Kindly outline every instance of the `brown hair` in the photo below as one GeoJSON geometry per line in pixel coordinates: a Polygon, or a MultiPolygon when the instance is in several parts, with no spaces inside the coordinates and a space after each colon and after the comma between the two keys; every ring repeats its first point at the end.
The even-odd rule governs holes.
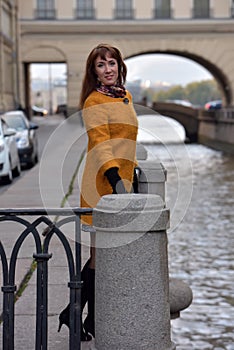
{"type": "Polygon", "coordinates": [[[89,55],[86,62],[86,68],[81,91],[80,98],[79,108],[82,109],[85,101],[91,92],[95,90],[97,83],[97,76],[95,70],[95,61],[99,55],[101,59],[106,60],[106,56],[109,51],[111,57],[117,60],[118,66],[118,77],[117,84],[124,84],[126,80],[127,68],[124,62],[121,54],[119,50],[115,47],[111,46],[107,44],[100,44],[92,50],[89,55]]]}

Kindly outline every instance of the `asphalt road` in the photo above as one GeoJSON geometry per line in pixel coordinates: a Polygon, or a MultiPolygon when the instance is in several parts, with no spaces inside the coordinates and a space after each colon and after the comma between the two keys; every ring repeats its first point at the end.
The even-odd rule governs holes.
{"type": "MultiPolygon", "coordinates": [[[[64,119],[63,115],[51,115],[53,116],[39,117],[33,117],[32,122],[36,123],[39,127],[37,131],[38,135],[39,151],[39,162],[41,157],[44,147],[50,136],[56,128],[64,119]]],[[[23,165],[21,175],[22,176],[14,178],[12,184],[8,184],[0,183],[0,195],[6,191],[10,186],[20,180],[30,169],[26,169],[23,165]]]]}

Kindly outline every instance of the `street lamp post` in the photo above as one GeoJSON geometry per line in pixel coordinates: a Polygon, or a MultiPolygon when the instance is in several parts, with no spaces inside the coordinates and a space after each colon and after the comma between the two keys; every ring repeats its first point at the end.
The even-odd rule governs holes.
{"type": "Polygon", "coordinates": [[[48,68],[48,74],[49,90],[49,114],[52,115],[53,113],[53,101],[52,80],[51,63],[49,63],[48,68]]]}

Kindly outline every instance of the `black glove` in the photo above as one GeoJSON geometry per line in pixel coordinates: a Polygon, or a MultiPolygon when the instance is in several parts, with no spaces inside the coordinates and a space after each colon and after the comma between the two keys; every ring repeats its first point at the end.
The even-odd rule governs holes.
{"type": "Polygon", "coordinates": [[[126,189],[125,188],[122,180],[118,173],[118,169],[117,167],[113,167],[106,170],[106,172],[104,174],[107,178],[113,190],[112,194],[120,194],[127,193],[126,189]]]}

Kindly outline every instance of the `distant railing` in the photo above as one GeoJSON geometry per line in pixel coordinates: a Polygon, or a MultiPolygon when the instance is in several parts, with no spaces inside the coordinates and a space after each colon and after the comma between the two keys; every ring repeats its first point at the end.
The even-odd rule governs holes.
{"type": "Polygon", "coordinates": [[[232,108],[223,108],[219,110],[215,111],[215,115],[216,119],[221,120],[221,119],[226,120],[230,120],[234,121],[234,107],[232,108]]]}
{"type": "Polygon", "coordinates": [[[173,13],[171,8],[158,8],[153,11],[153,17],[156,19],[171,19],[173,17],[172,13],[173,13]]]}
{"type": "Polygon", "coordinates": [[[48,262],[52,257],[49,251],[49,247],[52,236],[55,234],[63,246],[68,264],[69,274],[69,279],[68,286],[70,289],[70,322],[69,345],[69,350],[80,350],[80,308],[81,286],[81,234],[80,215],[89,215],[93,210],[87,208],[57,209],[0,209],[0,222],[17,222],[23,225],[24,229],[18,236],[16,242],[12,248],[11,256],[8,257],[1,241],[0,242],[0,254],[3,276],[3,285],[1,289],[3,293],[3,312],[1,318],[3,322],[3,334],[2,341],[3,345],[2,350],[14,350],[14,304],[16,289],[15,276],[18,254],[21,247],[25,240],[29,235],[33,235],[35,246],[35,251],[32,255],[37,264],[37,285],[35,350],[47,350],[48,340],[48,262]],[[68,240],[61,229],[62,226],[73,221],[75,225],[74,235],[75,251],[73,252],[68,240]],[[46,226],[41,235],[39,232],[39,227],[43,222],[46,226]],[[30,222],[25,216],[31,218],[37,217],[34,221],[30,222]],[[49,216],[55,216],[56,220],[52,221],[49,216]]]}
{"type": "Polygon", "coordinates": [[[56,9],[36,9],[35,12],[35,18],[37,19],[41,19],[45,20],[45,19],[47,20],[56,19],[56,9]]]}
{"type": "Polygon", "coordinates": [[[130,20],[135,18],[135,13],[134,9],[130,8],[117,8],[115,9],[114,10],[114,19],[120,20],[124,20],[128,19],[130,20]]]}
{"type": "Polygon", "coordinates": [[[211,17],[211,8],[210,10],[209,6],[205,7],[197,6],[192,9],[192,17],[196,19],[206,19],[211,17]]]}
{"type": "Polygon", "coordinates": [[[94,8],[78,8],[76,9],[75,10],[75,18],[81,20],[86,20],[90,19],[91,20],[95,20],[96,18],[96,12],[94,8]]]}

